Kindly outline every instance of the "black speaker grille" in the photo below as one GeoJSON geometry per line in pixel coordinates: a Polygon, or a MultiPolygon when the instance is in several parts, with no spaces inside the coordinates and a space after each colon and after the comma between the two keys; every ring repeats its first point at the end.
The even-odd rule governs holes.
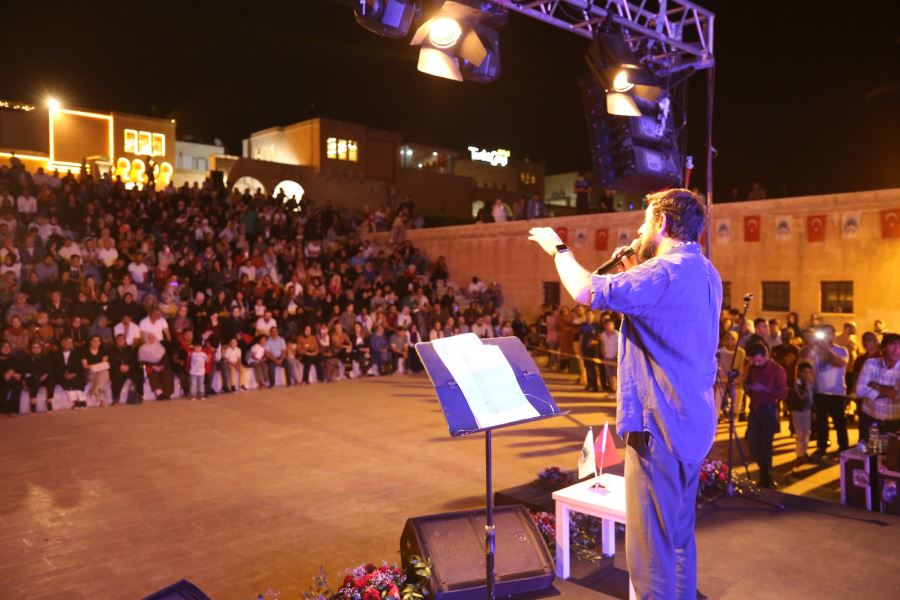
{"type": "MultiPolygon", "coordinates": [[[[433,520],[426,519],[419,523],[420,538],[433,562],[435,576],[444,589],[451,590],[483,584],[485,576],[484,512],[476,513],[462,513],[433,520]]],[[[548,566],[543,559],[542,540],[536,540],[530,523],[523,522],[523,518],[528,518],[524,511],[497,511],[494,521],[496,530],[495,574],[498,582],[546,573],[548,566]]]]}

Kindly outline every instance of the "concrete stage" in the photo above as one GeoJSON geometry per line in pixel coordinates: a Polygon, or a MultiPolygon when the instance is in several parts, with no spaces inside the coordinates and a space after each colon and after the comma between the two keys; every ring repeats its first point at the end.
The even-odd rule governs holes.
{"type": "MultiPolygon", "coordinates": [[[[270,589],[281,591],[281,599],[298,598],[323,564],[332,584],[340,582],[343,570],[362,562],[397,561],[400,532],[407,517],[483,506],[483,438],[451,440],[432,390],[425,376],[396,376],[219,396],[203,401],[148,402],[142,405],[42,414],[0,420],[3,452],[0,463],[0,598],[138,599],[184,576],[216,599],[251,599],[270,589]]],[[[777,512],[740,500],[705,511],[699,518],[700,590],[710,598],[802,598],[895,597],[900,578],[900,520],[792,496],[787,512],[777,512]]],[[[569,376],[547,375],[557,400],[571,415],[496,433],[494,446],[495,490],[528,483],[547,465],[573,469],[586,428],[613,417],[614,400],[582,393],[569,376]]],[[[614,565],[575,565],[576,579],[556,583],[555,595],[577,598],[627,597],[622,540],[614,565]]],[[[789,440],[780,435],[778,464],[786,489],[824,497],[834,494],[834,464],[790,474],[789,440]]]]}

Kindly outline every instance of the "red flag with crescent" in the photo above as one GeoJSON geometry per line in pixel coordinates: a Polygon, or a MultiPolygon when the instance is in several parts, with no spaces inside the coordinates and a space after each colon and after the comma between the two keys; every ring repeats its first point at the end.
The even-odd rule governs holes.
{"type": "Polygon", "coordinates": [[[564,227],[556,227],[556,232],[564,244],[568,244],[568,229],[564,227]]]}
{"type": "Polygon", "coordinates": [[[807,234],[809,242],[823,242],[825,239],[826,224],[827,220],[825,215],[809,215],[807,218],[807,234]]]}
{"type": "Polygon", "coordinates": [[[900,238],[900,209],[888,209],[881,211],[881,224],[882,238],[900,238]]]}
{"type": "Polygon", "coordinates": [[[609,234],[609,229],[597,229],[595,232],[595,249],[599,251],[604,251],[608,250],[609,234]]]}
{"type": "Polygon", "coordinates": [[[744,216],[744,242],[760,242],[761,224],[761,218],[758,214],[753,216],[744,216]]]}

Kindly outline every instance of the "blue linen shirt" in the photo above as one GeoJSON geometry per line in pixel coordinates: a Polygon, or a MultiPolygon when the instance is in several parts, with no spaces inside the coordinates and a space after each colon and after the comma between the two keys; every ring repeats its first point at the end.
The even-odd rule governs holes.
{"type": "Polygon", "coordinates": [[[591,305],[593,309],[609,309],[625,314],[618,341],[617,431],[621,435],[628,432],[650,432],[676,459],[691,463],[700,462],[707,454],[715,437],[717,418],[714,388],[717,369],[718,326],[722,300],[722,283],[716,268],[702,255],[699,244],[682,244],[674,247],[664,255],[653,258],[627,271],[611,275],[591,275],[591,305]]]}

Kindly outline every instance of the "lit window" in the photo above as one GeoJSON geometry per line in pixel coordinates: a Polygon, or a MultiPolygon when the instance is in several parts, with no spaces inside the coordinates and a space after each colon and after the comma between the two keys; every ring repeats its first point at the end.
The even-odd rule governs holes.
{"type": "Polygon", "coordinates": [[[138,131],[131,129],[126,129],[124,132],[124,152],[128,153],[137,154],[137,141],[138,131]]]}
{"type": "Polygon", "coordinates": [[[142,131],[138,131],[138,149],[137,154],[148,155],[152,154],[152,137],[150,132],[142,131]]]}
{"type": "Polygon", "coordinates": [[[152,156],[165,156],[165,138],[164,134],[156,133],[152,133],[152,156]]]}
{"type": "Polygon", "coordinates": [[[346,161],[358,162],[358,143],[354,140],[350,140],[331,137],[326,139],[326,157],[330,159],[346,161]]]}

